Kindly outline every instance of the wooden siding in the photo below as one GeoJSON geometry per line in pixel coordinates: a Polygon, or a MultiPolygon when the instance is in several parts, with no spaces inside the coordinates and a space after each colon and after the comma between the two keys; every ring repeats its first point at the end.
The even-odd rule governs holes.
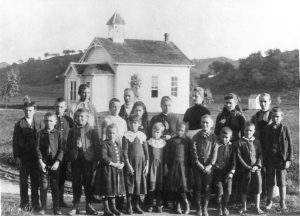
{"type": "Polygon", "coordinates": [[[113,98],[114,97],[113,93],[114,85],[114,75],[110,75],[107,74],[103,75],[95,75],[93,78],[93,85],[92,89],[93,95],[91,98],[96,108],[97,112],[109,111],[108,110],[109,100],[113,98]]]}
{"type": "Polygon", "coordinates": [[[142,83],[140,90],[140,99],[146,104],[148,112],[161,112],[160,104],[161,96],[171,96],[173,105],[173,112],[178,113],[184,113],[189,106],[190,92],[190,67],[172,67],[160,66],[126,65],[119,65],[115,79],[115,97],[122,99],[124,89],[130,87],[130,79],[132,75],[137,74],[141,77],[142,83]],[[153,76],[158,76],[158,97],[155,98],[151,97],[152,83],[151,81],[153,76]],[[177,77],[177,96],[172,96],[171,95],[171,89],[172,77],[177,77]]]}
{"type": "Polygon", "coordinates": [[[111,62],[111,58],[109,54],[108,54],[104,48],[100,47],[94,47],[87,51],[87,52],[86,56],[83,62],[93,63],[97,63],[101,64],[104,63],[111,62]]]}

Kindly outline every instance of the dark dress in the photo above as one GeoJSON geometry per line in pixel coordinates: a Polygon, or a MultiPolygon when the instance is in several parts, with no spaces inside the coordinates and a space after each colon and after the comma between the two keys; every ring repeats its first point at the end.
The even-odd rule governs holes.
{"type": "Polygon", "coordinates": [[[233,132],[232,137],[232,141],[236,141],[241,137],[243,136],[243,131],[244,125],[246,120],[243,114],[239,111],[235,109],[231,111],[229,111],[225,108],[224,107],[222,113],[218,114],[217,119],[216,117],[215,133],[218,137],[219,136],[221,129],[226,126],[230,128],[233,132]]]}
{"type": "Polygon", "coordinates": [[[206,114],[209,114],[210,116],[210,112],[205,106],[201,105],[195,105],[189,108],[188,108],[184,115],[183,120],[185,122],[189,124],[189,130],[196,130],[201,128],[201,117],[206,114]]]}
{"type": "MultiPolygon", "coordinates": [[[[149,122],[148,119],[143,117],[142,120],[140,127],[139,126],[139,131],[140,131],[146,134],[148,130],[149,126],[149,122]]],[[[130,120],[129,118],[125,121],[127,122],[128,130],[129,132],[130,128],[130,120]]]]}
{"type": "Polygon", "coordinates": [[[106,140],[102,143],[102,151],[101,156],[100,163],[97,169],[95,180],[95,194],[102,196],[110,196],[123,195],[125,194],[125,190],[123,170],[120,170],[109,165],[110,162],[123,162],[122,151],[121,144],[117,143],[113,143],[112,141],[106,140]]]}
{"type": "Polygon", "coordinates": [[[169,135],[173,138],[176,134],[176,128],[179,122],[179,120],[177,116],[175,114],[171,113],[170,113],[166,115],[162,113],[160,113],[152,118],[149,125],[148,132],[148,137],[151,137],[152,133],[152,128],[155,123],[160,122],[164,125],[165,129],[163,133],[163,135],[169,135]]]}
{"type": "Polygon", "coordinates": [[[149,171],[148,176],[149,182],[148,191],[152,192],[155,191],[162,191],[163,187],[164,168],[163,163],[163,152],[165,144],[165,142],[163,139],[155,140],[152,138],[147,141],[148,145],[149,155],[150,160],[149,163],[149,171]]]}
{"type": "Polygon", "coordinates": [[[149,160],[148,149],[146,141],[146,135],[138,130],[137,134],[130,131],[123,136],[123,153],[125,161],[125,171],[124,169],[125,185],[127,194],[133,194],[138,195],[147,193],[146,177],[143,172],[146,166],[146,161],[149,160]],[[134,171],[133,175],[129,173],[128,167],[130,163],[134,171]]]}
{"type": "Polygon", "coordinates": [[[165,148],[165,158],[167,166],[168,171],[167,180],[167,189],[171,192],[188,192],[190,188],[191,184],[191,169],[189,161],[189,147],[191,142],[187,137],[182,138],[178,136],[171,138],[165,148]]]}

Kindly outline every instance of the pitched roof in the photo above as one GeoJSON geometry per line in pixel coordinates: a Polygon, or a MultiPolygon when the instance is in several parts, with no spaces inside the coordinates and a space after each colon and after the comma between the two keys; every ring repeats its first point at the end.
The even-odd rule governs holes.
{"type": "Polygon", "coordinates": [[[107,25],[117,25],[115,24],[120,25],[125,25],[125,22],[120,15],[119,15],[116,11],[106,24],[107,25]]]}
{"type": "Polygon", "coordinates": [[[111,39],[107,38],[96,38],[93,40],[98,40],[111,56],[115,62],[120,63],[133,63],[156,64],[163,64],[186,65],[194,65],[175,44],[171,42],[160,41],[148,40],[126,39],[125,38],[124,43],[114,43],[111,39]]]}
{"type": "Polygon", "coordinates": [[[85,75],[103,74],[114,74],[114,70],[111,68],[109,64],[78,64],[74,64],[78,73],[78,74],[85,75]]]}

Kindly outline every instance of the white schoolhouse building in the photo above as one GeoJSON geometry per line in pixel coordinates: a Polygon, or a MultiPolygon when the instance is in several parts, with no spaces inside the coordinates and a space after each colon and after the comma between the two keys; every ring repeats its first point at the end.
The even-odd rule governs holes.
{"type": "Polygon", "coordinates": [[[178,113],[184,113],[189,106],[190,92],[190,68],[194,65],[175,44],[169,40],[169,35],[165,34],[163,40],[158,41],[150,40],[126,39],[124,33],[125,22],[118,13],[115,13],[107,23],[108,26],[109,38],[94,38],[79,61],[79,62],[71,62],[65,73],[65,97],[69,105],[79,99],[77,93],[79,85],[84,83],[89,84],[91,91],[91,100],[98,112],[107,111],[109,100],[114,97],[118,98],[123,102],[123,89],[131,87],[131,79],[134,75],[140,78],[139,99],[145,102],[148,112],[157,112],[161,111],[160,104],[161,97],[166,95],[171,96],[173,103],[173,112],[178,113]]]}

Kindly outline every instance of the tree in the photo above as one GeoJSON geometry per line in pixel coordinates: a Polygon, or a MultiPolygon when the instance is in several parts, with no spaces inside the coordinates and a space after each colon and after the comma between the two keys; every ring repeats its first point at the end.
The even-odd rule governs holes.
{"type": "Polygon", "coordinates": [[[46,58],[50,55],[49,54],[47,51],[44,55],[45,59],[46,58]]]}
{"type": "Polygon", "coordinates": [[[6,103],[6,109],[7,107],[7,103],[10,102],[10,98],[15,96],[19,94],[19,89],[20,75],[17,67],[12,67],[11,69],[6,72],[3,78],[4,79],[1,79],[0,91],[0,95],[4,100],[6,103]]]}
{"type": "Polygon", "coordinates": [[[36,60],[32,57],[30,57],[27,62],[30,63],[32,63],[36,60]]]}
{"type": "Polygon", "coordinates": [[[229,62],[223,62],[216,60],[218,61],[214,61],[208,66],[210,70],[214,72],[216,75],[230,72],[235,70],[233,65],[229,62]]]}
{"type": "Polygon", "coordinates": [[[141,87],[142,83],[142,81],[139,75],[137,74],[135,74],[131,76],[130,85],[134,92],[135,96],[135,97],[138,101],[140,96],[139,93],[139,88],[141,87]]]}
{"type": "Polygon", "coordinates": [[[76,52],[75,50],[71,50],[67,49],[68,50],[63,50],[63,54],[65,55],[69,55],[76,52]]]}

